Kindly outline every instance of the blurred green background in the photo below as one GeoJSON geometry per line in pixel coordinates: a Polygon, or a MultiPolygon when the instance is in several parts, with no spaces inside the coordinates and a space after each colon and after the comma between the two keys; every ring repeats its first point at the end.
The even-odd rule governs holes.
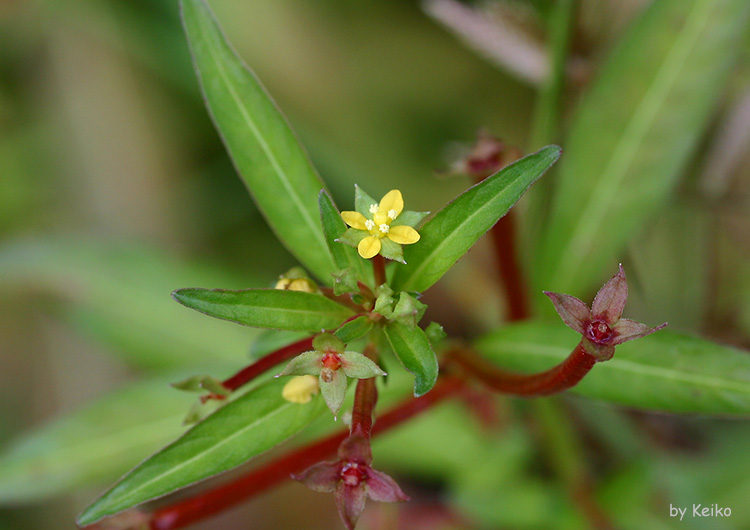
{"type": "MultiPolygon", "coordinates": [[[[5,0],[0,7],[0,445],[136,380],[150,380],[117,403],[121,423],[128,414],[145,426],[123,434],[118,422],[92,446],[55,454],[58,475],[0,481],[0,529],[73,528],[73,517],[107,484],[180,431],[179,417],[192,401],[165,386],[179,374],[205,370],[222,377],[243,364],[257,332],[192,314],[169,299],[172,289],[191,286],[237,288],[268,285],[295,263],[266,227],[234,171],[202,103],[174,0],[5,0]],[[102,449],[103,439],[113,446],[105,467],[85,455],[102,449]],[[145,420],[152,399],[168,405],[145,420]],[[74,473],[64,467],[77,457],[83,463],[74,473]]],[[[444,175],[462,144],[472,144],[480,127],[525,150],[535,150],[533,124],[539,84],[534,68],[544,63],[545,19],[557,3],[543,0],[486,2],[484,23],[507,28],[518,48],[486,45],[484,55],[469,48],[439,20],[434,1],[431,17],[418,1],[355,2],[342,0],[213,0],[210,4],[239,54],[250,64],[289,119],[341,207],[351,207],[354,182],[377,196],[399,186],[413,210],[435,210],[466,187],[469,179],[444,175]]],[[[750,47],[746,36],[714,111],[672,197],[623,255],[634,285],[629,314],[652,324],[669,320],[674,329],[691,331],[740,346],[750,346],[750,169],[750,47]]],[[[678,500],[733,503],[732,520],[684,523],[689,528],[742,528],[750,524],[747,424],[633,413],[568,399],[561,404],[592,444],[606,444],[618,458],[590,463],[601,484],[597,496],[623,526],[640,520],[645,528],[672,528],[665,507],[678,500]]],[[[487,451],[504,474],[463,473],[453,486],[453,504],[472,523],[436,521],[449,527],[549,528],[548,520],[559,520],[561,528],[576,528],[582,517],[565,503],[564,485],[534,464],[548,449],[533,422],[544,417],[544,407],[499,400],[506,417],[504,434],[487,451]],[[496,486],[512,500],[482,495],[496,486]]],[[[562,128],[551,137],[565,148],[564,133],[581,94],[644,1],[581,0],[573,34],[571,75],[563,99],[562,128]]],[[[467,278],[492,274],[488,252],[481,244],[430,294],[436,317],[449,329],[472,337],[502,321],[497,295],[467,278]]],[[[290,484],[200,528],[328,528],[336,524],[330,499],[290,484]],[[289,510],[290,503],[309,505],[310,513],[289,510]]],[[[416,470],[417,501],[411,509],[415,528],[447,493],[425,465],[416,470]]],[[[395,514],[385,506],[363,523],[371,528],[388,528],[395,514]]],[[[94,422],[108,428],[94,410],[78,424],[59,424],[74,437],[94,422]]],[[[384,459],[407,470],[413,462],[386,447],[405,444],[385,440],[384,459]]]]}

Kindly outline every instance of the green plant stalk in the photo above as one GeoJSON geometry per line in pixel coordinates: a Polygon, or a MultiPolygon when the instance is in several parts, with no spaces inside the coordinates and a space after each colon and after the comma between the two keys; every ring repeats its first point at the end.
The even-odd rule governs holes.
{"type": "Polygon", "coordinates": [[[589,523],[589,527],[599,530],[610,530],[614,527],[608,516],[601,508],[592,494],[591,478],[580,443],[575,434],[566,410],[562,406],[559,400],[553,398],[534,401],[535,416],[540,425],[547,456],[552,467],[563,483],[571,499],[581,513],[589,523]]]}

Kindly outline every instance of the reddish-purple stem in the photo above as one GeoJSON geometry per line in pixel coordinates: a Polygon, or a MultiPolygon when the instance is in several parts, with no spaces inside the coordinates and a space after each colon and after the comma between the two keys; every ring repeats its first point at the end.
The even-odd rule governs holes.
{"type": "Polygon", "coordinates": [[[277,365],[302,353],[313,349],[312,340],[312,336],[298,341],[277,350],[263,357],[254,363],[241,370],[221,383],[230,391],[236,390],[277,365]]]}
{"type": "Polygon", "coordinates": [[[469,374],[493,389],[503,393],[529,397],[545,395],[561,392],[575,386],[591,369],[597,361],[595,357],[585,351],[580,343],[563,362],[548,370],[540,373],[527,375],[504,371],[492,365],[473,352],[465,349],[458,349],[453,352],[453,358],[466,369],[469,374]]]}
{"type": "MultiPolygon", "coordinates": [[[[350,433],[339,432],[308,446],[302,447],[250,472],[246,475],[210,491],[202,493],[155,511],[151,517],[150,530],[175,530],[197,522],[231,507],[251,496],[266,490],[287,479],[291,473],[299,473],[308,467],[334,454],[340,444],[350,433]]],[[[372,428],[372,434],[376,435],[393,427],[460,391],[465,384],[456,378],[444,377],[430,392],[421,398],[408,400],[382,416],[372,428]]]]}
{"type": "Polygon", "coordinates": [[[368,379],[360,379],[357,384],[352,412],[351,435],[361,435],[364,439],[369,440],[373,425],[373,414],[378,395],[374,377],[368,379]]]}
{"type": "Polygon", "coordinates": [[[385,259],[382,255],[378,254],[372,258],[373,269],[375,285],[378,286],[386,283],[385,259]]]}
{"type": "Polygon", "coordinates": [[[526,320],[530,315],[527,296],[525,288],[526,284],[518,259],[515,228],[515,216],[513,211],[509,211],[506,215],[499,220],[490,231],[492,239],[500,280],[506,293],[507,317],[509,321],[526,320]]]}

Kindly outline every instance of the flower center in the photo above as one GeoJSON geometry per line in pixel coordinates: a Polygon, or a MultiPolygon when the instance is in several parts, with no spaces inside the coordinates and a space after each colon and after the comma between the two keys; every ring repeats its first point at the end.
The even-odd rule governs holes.
{"type": "Polygon", "coordinates": [[[611,340],[613,336],[613,332],[609,325],[602,321],[596,320],[589,323],[587,327],[586,334],[588,339],[598,344],[605,344],[611,340]]]}
{"type": "Polygon", "coordinates": [[[343,467],[340,473],[341,478],[345,485],[355,487],[357,486],[367,478],[367,474],[365,466],[361,466],[354,462],[348,462],[343,467]]]}
{"type": "Polygon", "coordinates": [[[341,366],[341,360],[340,356],[334,353],[326,353],[321,360],[323,367],[333,371],[338,370],[341,366]]]}

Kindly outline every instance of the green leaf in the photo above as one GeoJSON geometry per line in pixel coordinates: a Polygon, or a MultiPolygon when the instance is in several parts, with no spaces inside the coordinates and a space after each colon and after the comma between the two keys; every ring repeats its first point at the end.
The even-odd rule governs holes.
{"type": "Polygon", "coordinates": [[[560,157],[560,147],[549,146],[516,162],[478,184],[470,188],[434,215],[420,230],[421,240],[414,244],[405,246],[404,255],[407,265],[399,266],[395,272],[391,284],[395,291],[405,290],[422,292],[439,280],[473,245],[487,231],[508,211],[528,188],[537,179],[560,157]]]}
{"type": "Polygon", "coordinates": [[[412,329],[397,321],[389,321],[383,329],[388,340],[395,354],[406,370],[415,375],[414,394],[418,398],[431,390],[437,379],[439,368],[436,356],[424,331],[418,327],[412,329]]]}
{"type": "MultiPolygon", "coordinates": [[[[750,415],[750,356],[745,352],[694,337],[663,330],[655,334],[618,346],[613,359],[595,367],[571,392],[584,396],[640,408],[660,411],[725,415],[750,415]]],[[[526,372],[533,372],[548,369],[563,360],[576,345],[580,336],[561,324],[524,323],[510,326],[477,340],[476,347],[493,362],[506,368],[526,372]]]]}
{"type": "Polygon", "coordinates": [[[325,190],[321,190],[318,197],[318,201],[323,229],[330,252],[337,267],[339,270],[350,268],[354,270],[358,278],[363,281],[368,281],[367,269],[364,261],[358,254],[357,250],[346,244],[335,240],[343,235],[347,231],[347,227],[342,218],[340,213],[334,204],[330,196],[325,190]]]}
{"type": "Polygon", "coordinates": [[[328,249],[320,221],[317,203],[319,192],[324,186],[286,120],[255,76],[242,62],[226,41],[212,13],[203,0],[183,0],[182,5],[183,22],[207,106],[237,169],[261,211],[273,229],[294,256],[325,283],[330,284],[330,273],[336,269],[328,249]]]}
{"type": "Polygon", "coordinates": [[[183,285],[244,285],[248,279],[236,278],[217,268],[185,263],[151,248],[140,246],[125,246],[98,240],[40,238],[8,242],[0,250],[0,297],[10,300],[24,296],[29,286],[64,303],[60,315],[71,322],[80,331],[107,345],[107,350],[132,366],[153,370],[205,364],[207,358],[235,362],[245,360],[248,346],[259,333],[257,329],[245,328],[187,313],[174,303],[166,294],[183,285]]]}
{"type": "Polygon", "coordinates": [[[747,0],[662,0],[651,3],[607,61],[581,106],[571,129],[565,160],[561,166],[548,222],[534,261],[537,288],[565,292],[580,292],[594,287],[605,268],[615,260],[628,241],[662,203],[668,200],[676,182],[708,124],[712,111],[723,92],[721,88],[736,58],[750,9],[747,0]]]}
{"type": "Polygon", "coordinates": [[[363,337],[373,329],[373,321],[368,317],[363,315],[341,326],[334,334],[342,341],[347,344],[363,337]]]}
{"type": "Polygon", "coordinates": [[[172,295],[174,299],[185,306],[214,317],[250,326],[283,330],[319,332],[323,329],[334,329],[353,314],[351,310],[321,295],[305,292],[270,289],[226,290],[218,289],[214,290],[194,288],[176,290],[172,295]]]}
{"type": "Polygon", "coordinates": [[[66,494],[78,487],[97,485],[111,481],[184,431],[180,420],[195,397],[171,388],[168,383],[186,375],[182,373],[138,383],[117,390],[80,409],[19,437],[0,453],[0,504],[13,504],[38,500],[49,496],[66,494]]]}
{"type": "Polygon", "coordinates": [[[286,401],[280,393],[287,380],[272,380],[229,403],[197,425],[176,441],[145,461],[122,479],[83,512],[77,521],[80,526],[91,524],[103,517],[114,514],[238,466],[280,443],[306,426],[323,411],[322,400],[316,399],[306,404],[297,404],[286,401]]]}
{"type": "Polygon", "coordinates": [[[379,201],[376,200],[366,193],[362,188],[355,184],[355,210],[363,215],[369,219],[373,216],[369,209],[373,205],[379,205],[379,201]]]}

